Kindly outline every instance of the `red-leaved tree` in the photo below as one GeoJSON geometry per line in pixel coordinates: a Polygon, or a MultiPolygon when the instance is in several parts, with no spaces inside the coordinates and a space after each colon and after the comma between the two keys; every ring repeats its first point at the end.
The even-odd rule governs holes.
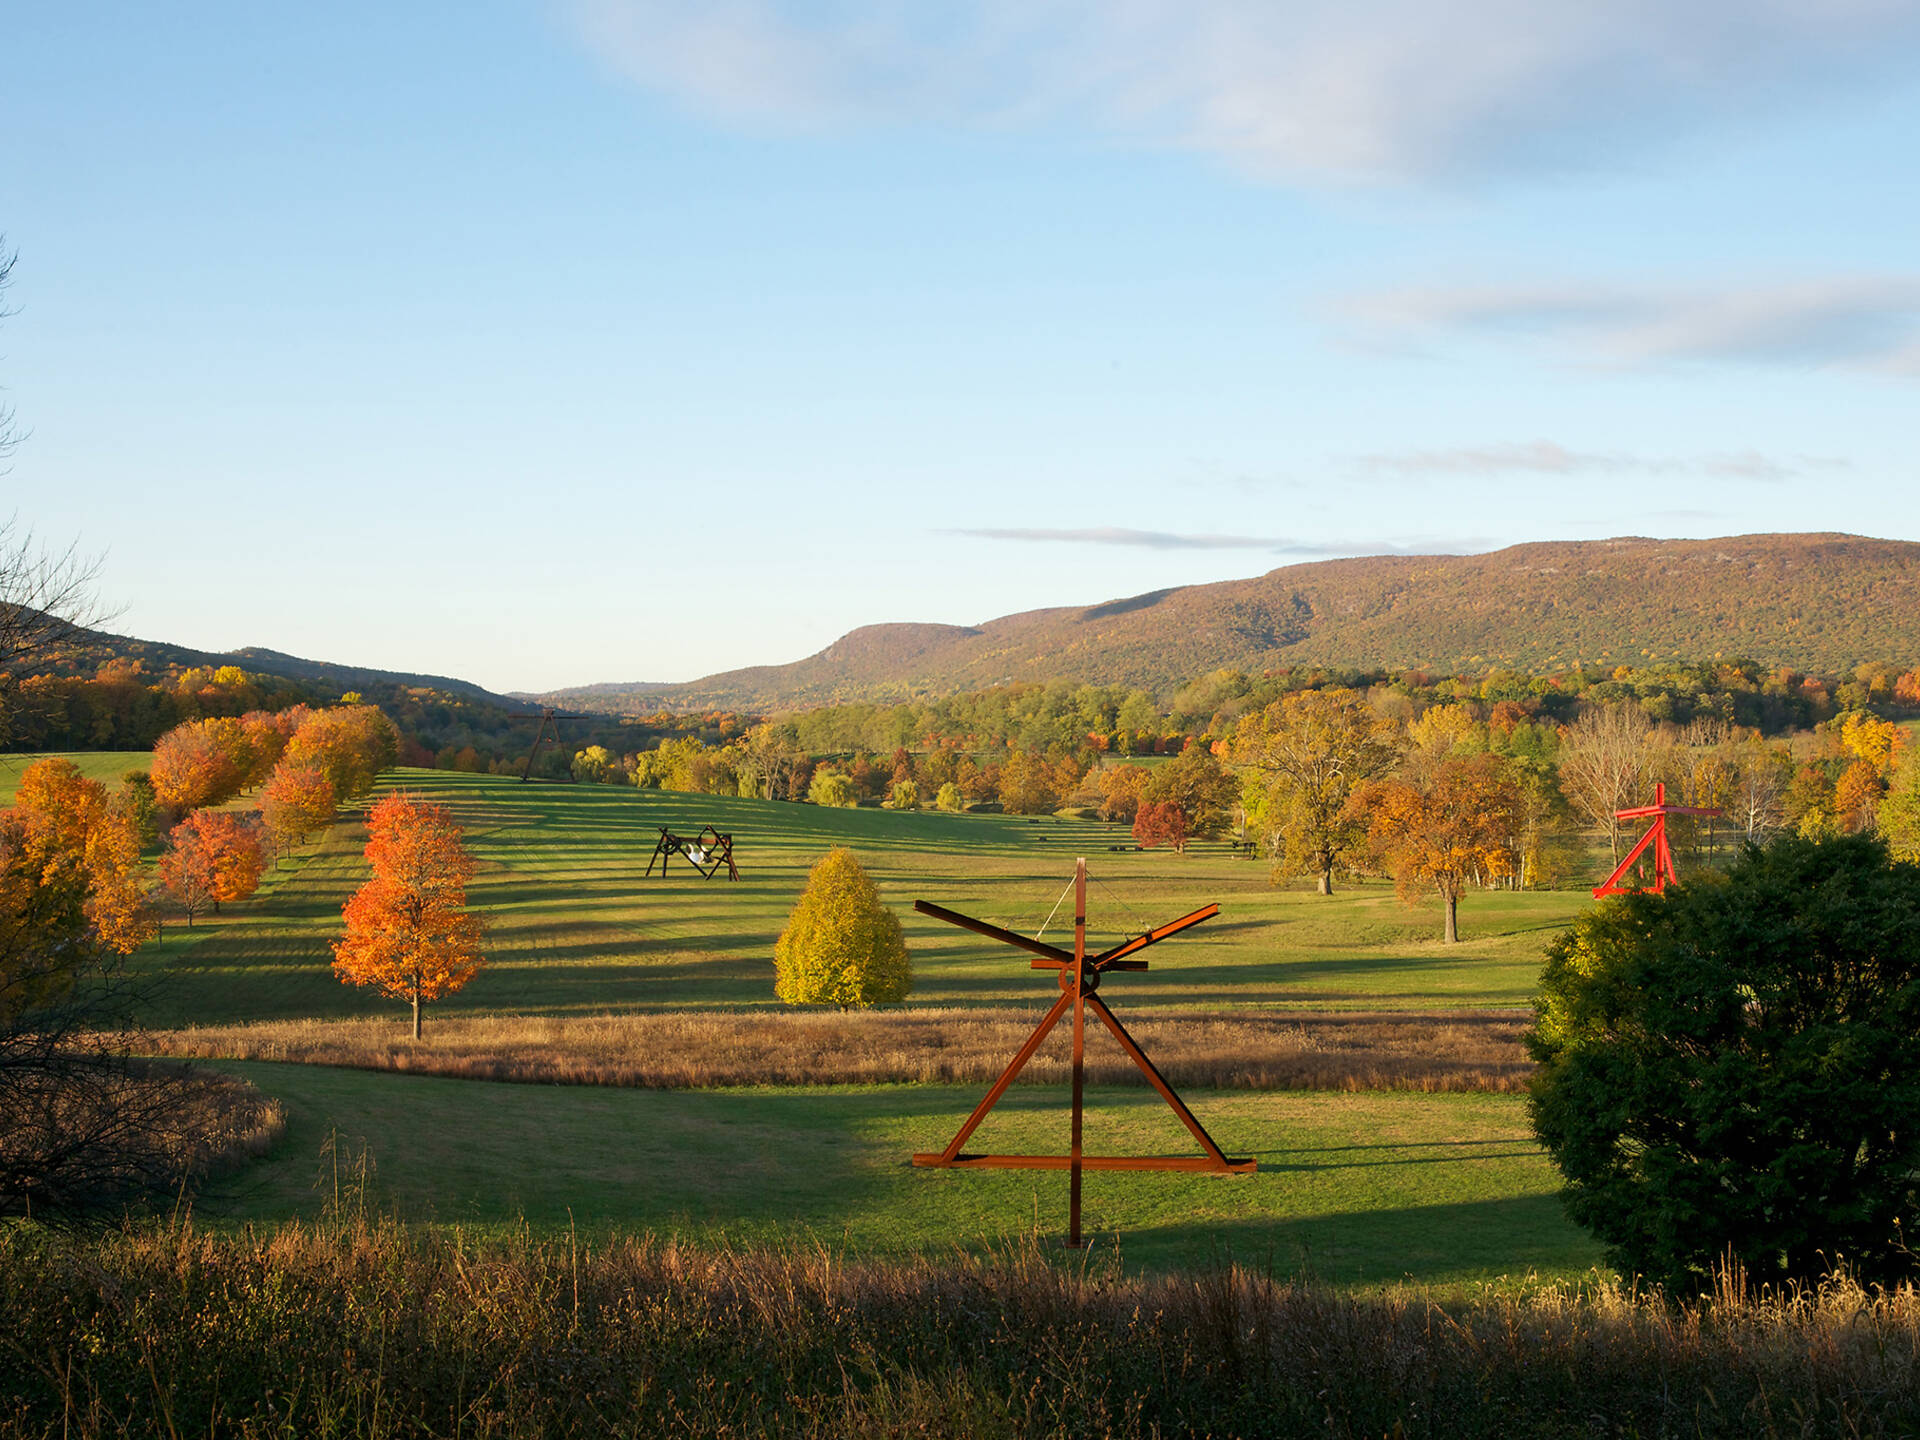
{"type": "Polygon", "coordinates": [[[1137,809],[1132,832],[1135,840],[1143,849],[1168,844],[1178,853],[1184,853],[1188,840],[1188,823],[1186,813],[1178,803],[1170,802],[1142,802],[1137,809]]]}
{"type": "Polygon", "coordinates": [[[446,808],[398,791],[379,802],[369,814],[366,853],[374,874],[345,905],[346,936],[334,943],[334,971],[343,983],[372,987],[385,996],[411,1002],[414,1038],[420,1038],[422,1004],[458,991],[486,964],[479,950],[486,929],[482,916],[466,912],[465,887],[475,868],[457,825],[446,808]]]}

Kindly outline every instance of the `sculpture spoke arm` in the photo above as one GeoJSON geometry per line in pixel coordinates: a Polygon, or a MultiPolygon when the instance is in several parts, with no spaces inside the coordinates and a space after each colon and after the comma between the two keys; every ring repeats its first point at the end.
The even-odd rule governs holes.
{"type": "Polygon", "coordinates": [[[1134,968],[1120,963],[1126,957],[1150,945],[1179,933],[1218,914],[1220,906],[1213,904],[1127,941],[1100,955],[1089,958],[1088,964],[1095,969],[1134,968]]]}
{"type": "Polygon", "coordinates": [[[914,909],[918,912],[1030,952],[1057,964],[1070,965],[1074,962],[1071,953],[1004,928],[963,915],[927,901],[915,901],[914,909]]]}

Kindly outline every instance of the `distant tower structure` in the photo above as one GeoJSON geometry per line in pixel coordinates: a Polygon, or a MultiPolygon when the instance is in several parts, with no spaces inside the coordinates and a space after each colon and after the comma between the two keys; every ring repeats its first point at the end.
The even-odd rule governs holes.
{"type": "MultiPolygon", "coordinates": [[[[557,752],[561,743],[560,722],[588,719],[586,715],[559,711],[551,707],[543,707],[540,711],[509,715],[514,720],[538,720],[539,724],[533,745],[524,764],[520,780],[523,784],[533,780],[532,769],[542,745],[547,742],[550,730],[553,745],[557,752]]],[[[570,771],[555,783],[576,783],[570,771]]]]}
{"type": "Polygon", "coordinates": [[[1716,808],[1667,805],[1664,782],[1656,782],[1654,805],[1618,810],[1615,818],[1622,820],[1651,818],[1653,822],[1608,878],[1592,891],[1595,898],[1624,893],[1641,893],[1644,889],[1659,894],[1678,880],[1665,822],[1670,815],[1717,816],[1724,812],[1716,808]],[[1650,848],[1653,856],[1651,884],[1643,888],[1626,880],[1629,872],[1650,848]]]}

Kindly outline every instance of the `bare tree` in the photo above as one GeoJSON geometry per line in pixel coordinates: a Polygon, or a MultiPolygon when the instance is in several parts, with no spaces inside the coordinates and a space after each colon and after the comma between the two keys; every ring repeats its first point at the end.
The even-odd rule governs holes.
{"type": "MultiPolygon", "coordinates": [[[[15,515],[0,522],[0,746],[9,738],[9,717],[24,667],[41,657],[52,645],[104,619],[94,600],[99,562],[70,545],[63,550],[43,544],[15,515]]],[[[0,404],[0,461],[12,455],[21,440],[12,410],[0,404]]],[[[16,255],[6,250],[0,236],[0,294],[9,286],[16,255]]],[[[0,320],[11,313],[0,307],[0,320]]]]}
{"type": "Polygon", "coordinates": [[[1578,813],[1607,833],[1616,862],[1620,854],[1620,825],[1615,812],[1649,798],[1641,794],[1659,770],[1665,745],[1651,718],[1635,704],[1625,703],[1590,709],[1562,733],[1560,776],[1563,790],[1578,813]]]}
{"type": "Polygon", "coordinates": [[[1784,801],[1793,776],[1793,763],[1790,752],[1784,746],[1767,744],[1757,733],[1732,749],[1736,775],[1727,802],[1733,821],[1743,828],[1747,841],[1758,842],[1780,826],[1784,801]]]}
{"type": "MultiPolygon", "coordinates": [[[[0,403],[0,460],[6,459],[18,445],[19,439],[13,412],[10,407],[0,403]]],[[[17,253],[6,250],[4,236],[0,236],[0,295],[8,288],[17,253]]],[[[0,305],[0,321],[6,318],[12,313],[0,305]]]]}

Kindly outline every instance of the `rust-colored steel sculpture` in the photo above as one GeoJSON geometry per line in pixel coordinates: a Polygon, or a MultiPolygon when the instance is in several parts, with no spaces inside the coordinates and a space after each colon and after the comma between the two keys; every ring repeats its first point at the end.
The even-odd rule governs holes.
{"type": "Polygon", "coordinates": [[[590,718],[584,715],[558,711],[551,707],[544,707],[536,712],[510,714],[508,718],[518,720],[539,720],[539,724],[533,745],[524,764],[520,779],[521,783],[576,783],[571,773],[552,781],[537,780],[532,775],[534,762],[543,744],[547,742],[549,729],[552,736],[552,743],[557,751],[561,742],[559,722],[590,718]]]}
{"type": "Polygon", "coordinates": [[[709,824],[691,839],[679,836],[665,827],[660,827],[660,836],[645,872],[650,877],[656,860],[660,865],[661,876],[665,877],[670,859],[677,854],[705,878],[709,879],[724,865],[730,881],[738,881],[739,873],[733,857],[733,838],[730,833],[721,833],[709,824]]]}
{"type": "Polygon", "coordinates": [[[1258,1168],[1252,1157],[1226,1156],[1096,992],[1104,973],[1148,970],[1148,961],[1128,957],[1218,914],[1218,905],[1210,905],[1091,957],[1086,953],[1086,861],[1076,860],[1074,938],[1071,952],[924,901],[915,901],[916,911],[1032,953],[1031,969],[1057,971],[1061,994],[943,1152],[914,1153],[913,1165],[938,1168],[1066,1169],[1069,1173],[1069,1247],[1080,1248],[1082,1170],[1154,1170],[1248,1174],[1258,1168]],[[1085,1016],[1090,1009],[1202,1147],[1198,1156],[1087,1156],[1082,1149],[1085,1016]],[[1070,1007],[1072,1016],[1070,1151],[1065,1155],[1023,1155],[966,1153],[963,1147],[1070,1007]]]}
{"type": "Polygon", "coordinates": [[[1666,818],[1671,815],[1717,816],[1723,813],[1719,808],[1667,805],[1664,782],[1656,782],[1654,805],[1625,809],[1615,812],[1617,820],[1651,818],[1653,822],[1608,878],[1591,891],[1596,898],[1623,893],[1639,893],[1646,888],[1657,894],[1678,879],[1666,830],[1666,818]],[[1641,887],[1627,881],[1628,872],[1650,849],[1653,857],[1653,873],[1650,885],[1641,887]]]}

